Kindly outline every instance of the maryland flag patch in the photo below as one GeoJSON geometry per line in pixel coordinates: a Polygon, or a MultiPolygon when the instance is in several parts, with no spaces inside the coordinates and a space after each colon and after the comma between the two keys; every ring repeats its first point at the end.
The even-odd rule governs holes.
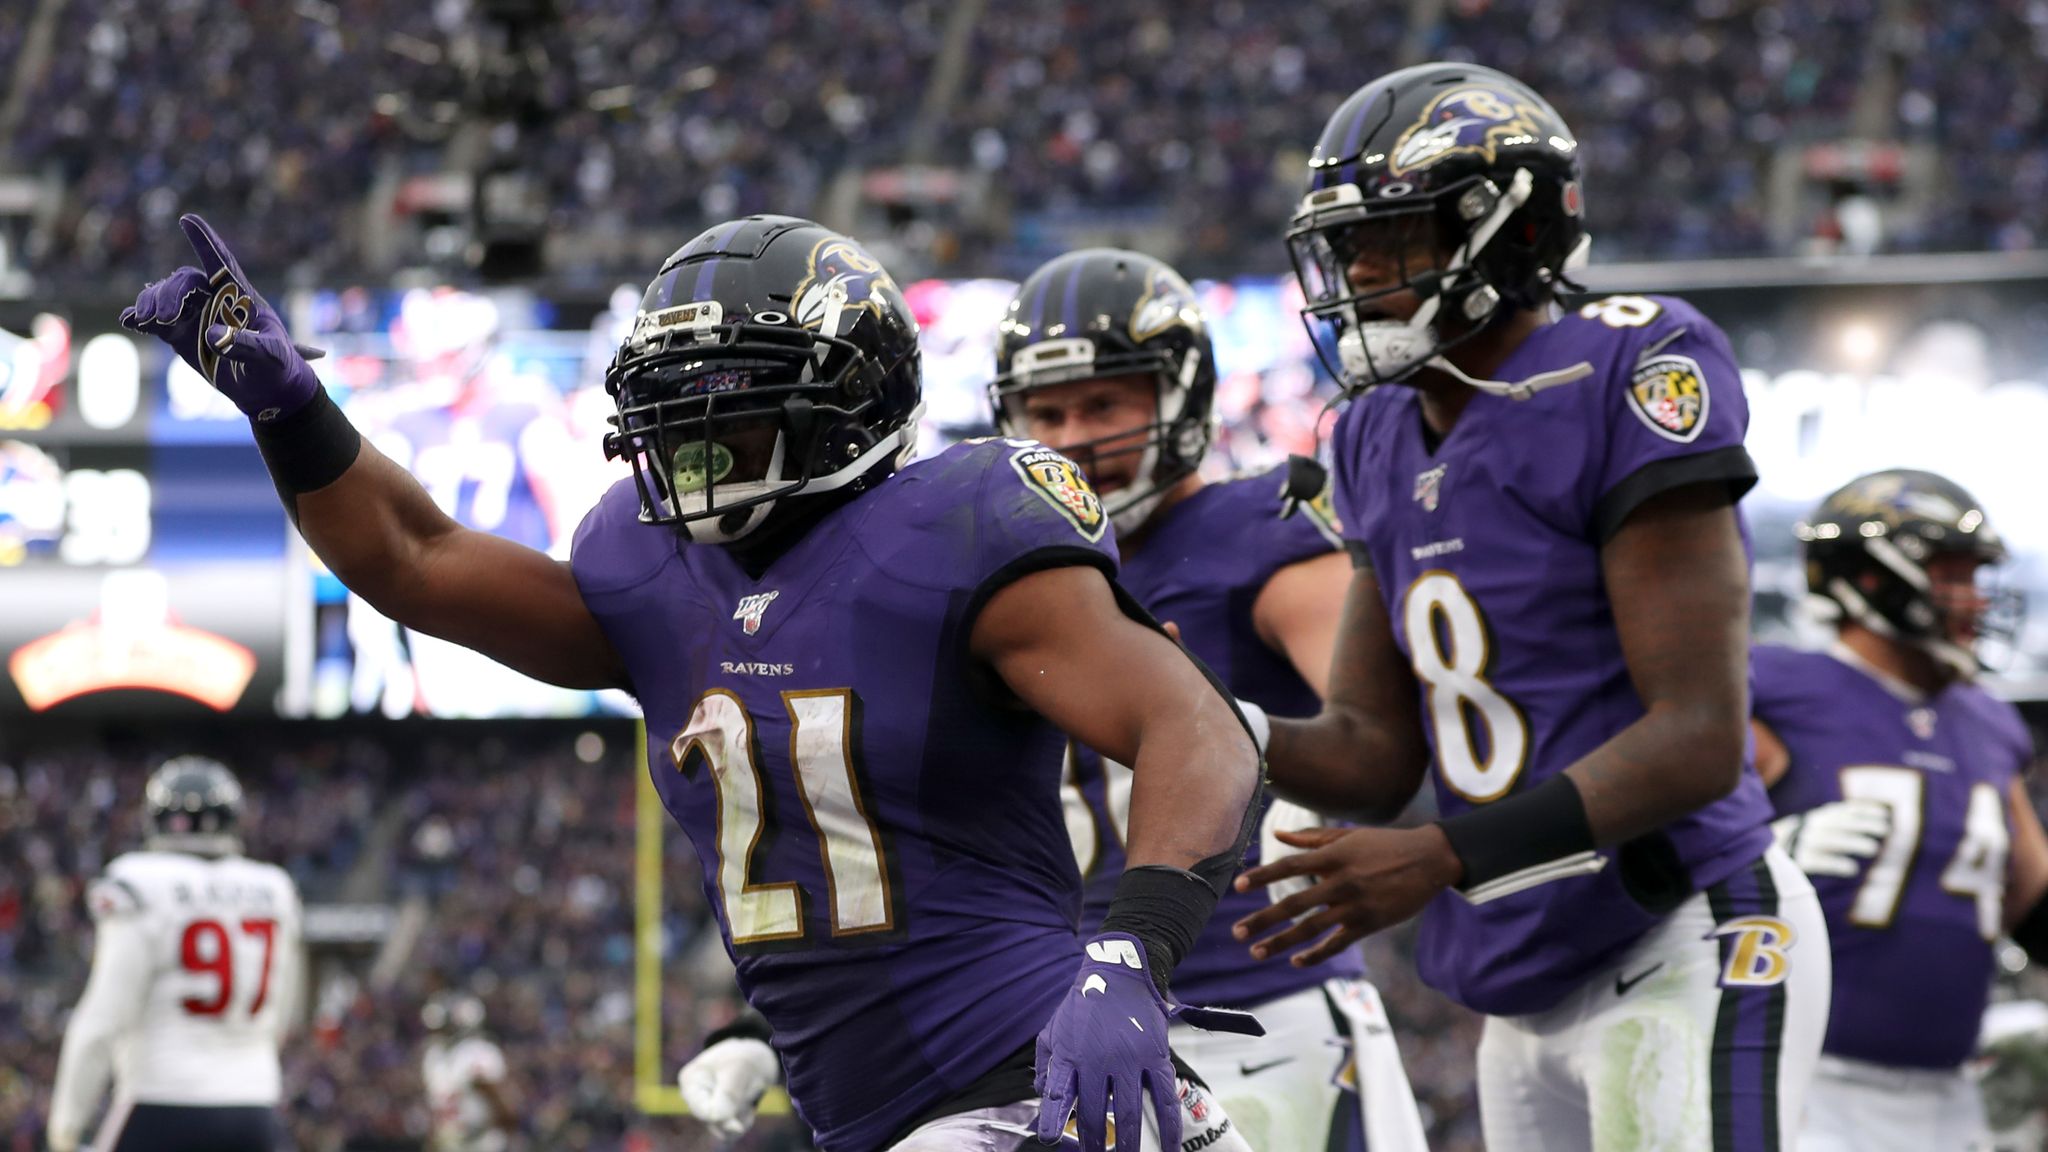
{"type": "Polygon", "coordinates": [[[1632,374],[1628,394],[1630,406],[1638,418],[1655,433],[1674,442],[1689,443],[1697,439],[1706,422],[1710,397],[1700,366],[1691,357],[1675,354],[1659,354],[1639,362],[1632,374]]]}
{"type": "Polygon", "coordinates": [[[1107,528],[1108,520],[1099,497],[1073,463],[1054,449],[1042,445],[1032,444],[1013,453],[1010,460],[1011,465],[1029,488],[1050,504],[1071,522],[1082,537],[1092,543],[1099,540],[1107,528]]]}

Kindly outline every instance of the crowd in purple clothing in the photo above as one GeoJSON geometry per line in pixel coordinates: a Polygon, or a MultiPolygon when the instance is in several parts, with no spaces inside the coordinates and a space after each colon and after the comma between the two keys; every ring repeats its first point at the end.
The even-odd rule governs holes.
{"type": "MultiPolygon", "coordinates": [[[[2048,55],[2048,16],[2020,0],[1968,5],[1821,0],[1782,5],[1716,0],[1659,5],[1548,0],[1445,0],[1440,5],[1123,0],[1014,5],[802,0],[773,4],[671,0],[558,0],[562,24],[536,37],[547,58],[527,86],[528,121],[487,143],[535,176],[550,207],[558,271],[639,271],[645,247],[604,239],[645,233],[681,237],[708,222],[755,210],[825,211],[840,172],[921,160],[968,176],[969,202],[942,222],[949,242],[924,246],[937,275],[994,271],[1080,220],[1170,229],[1194,274],[1284,271],[1281,234],[1323,117],[1359,82],[1408,60],[1473,59],[1515,73],[1549,96],[1583,139],[1597,249],[1610,259],[1754,254],[1792,246],[1814,221],[1771,222],[1768,185],[1785,149],[1861,135],[1905,146],[1934,143],[1936,196],[1888,224],[1890,248],[2024,249],[2041,235],[2048,167],[2041,59],[2048,55]],[[953,43],[961,67],[940,67],[953,43]]],[[[320,276],[360,271],[372,212],[406,212],[403,183],[446,162],[449,112],[467,99],[462,62],[475,57],[480,6],[471,1],[256,4],[238,0],[75,0],[59,8],[51,50],[24,64],[25,113],[0,148],[0,169],[61,176],[64,205],[26,254],[32,269],[86,275],[157,271],[179,261],[173,217],[193,207],[231,218],[247,264],[320,276]]],[[[21,56],[33,3],[0,13],[0,64],[21,56]]]]}

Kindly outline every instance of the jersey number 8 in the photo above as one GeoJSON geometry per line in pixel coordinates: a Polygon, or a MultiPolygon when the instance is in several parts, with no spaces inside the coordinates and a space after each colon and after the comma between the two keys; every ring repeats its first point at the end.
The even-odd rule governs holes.
{"type": "Polygon", "coordinates": [[[1424,689],[1424,713],[1432,725],[1441,781],[1454,793],[1475,804],[1499,799],[1511,789],[1527,762],[1530,741],[1527,722],[1520,709],[1486,681],[1490,658],[1488,629],[1476,603],[1451,572],[1433,569],[1418,577],[1404,596],[1403,617],[1414,670],[1424,689]],[[1472,728],[1476,722],[1486,730],[1486,750],[1482,758],[1472,728]]]}

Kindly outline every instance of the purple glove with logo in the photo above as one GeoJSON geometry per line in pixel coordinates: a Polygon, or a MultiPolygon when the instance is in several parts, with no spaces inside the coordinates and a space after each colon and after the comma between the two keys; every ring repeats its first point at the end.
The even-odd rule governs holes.
{"type": "Polygon", "coordinates": [[[201,266],[182,266],[165,279],[146,285],[133,305],[120,314],[122,326],[159,338],[254,421],[271,422],[303,409],[321,387],[308,361],[324,355],[323,351],[293,344],[278,314],[255,290],[225,243],[201,217],[187,213],[178,221],[201,266]]]}
{"type": "Polygon", "coordinates": [[[1036,1138],[1045,1145],[1059,1142],[1070,1114],[1074,1114],[1081,1152],[1104,1152],[1110,1130],[1117,1132],[1116,1152],[1135,1152],[1142,1147],[1144,1100],[1150,1095],[1165,1152],[1177,1152],[1182,1134],[1176,1072],[1168,1048],[1168,1021],[1175,1018],[1208,1030],[1263,1035],[1263,1029],[1249,1012],[1182,1006],[1163,997],[1151,980],[1143,942],[1126,933],[1106,933],[1091,939],[1071,990],[1037,1038],[1035,1085],[1042,1099],[1036,1138]]]}

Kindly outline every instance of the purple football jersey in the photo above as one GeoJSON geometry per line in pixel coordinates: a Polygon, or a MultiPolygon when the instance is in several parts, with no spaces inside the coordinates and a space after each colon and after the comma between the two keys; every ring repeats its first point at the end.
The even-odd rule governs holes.
{"type": "MultiPolygon", "coordinates": [[[[1741,382],[1723,333],[1682,300],[1618,296],[1588,305],[1531,334],[1494,373],[1509,381],[1587,361],[1593,375],[1519,400],[1477,393],[1443,441],[1432,448],[1414,388],[1376,387],[1350,406],[1334,431],[1335,505],[1348,538],[1375,572],[1398,645],[1415,670],[1438,807],[1447,816],[1526,790],[1557,774],[1640,718],[1645,712],[1628,676],[1600,566],[1600,547],[1643,500],[1680,485],[1722,481],[1738,496],[1754,482],[1754,467],[1742,445],[1748,415],[1741,382]]],[[[1612,850],[1600,872],[1545,884],[1478,906],[1446,891],[1424,913],[1417,964],[1425,980],[1459,1002],[1490,1015],[1522,1014],[1550,1008],[1658,920],[1628,892],[1612,850]]],[[[1769,800],[1748,766],[1737,791],[1660,831],[1699,890],[1755,860],[1768,844],[1769,800]]]]}
{"type": "MultiPolygon", "coordinates": [[[[1187,647],[1236,695],[1278,716],[1313,716],[1321,702],[1286,657],[1258,637],[1251,608],[1268,581],[1282,568],[1341,549],[1341,540],[1325,509],[1305,504],[1290,519],[1280,519],[1284,469],[1267,473],[1208,485],[1167,510],[1123,562],[1119,582],[1158,620],[1175,622],[1187,647]]],[[[1247,944],[1230,937],[1232,923],[1269,903],[1266,891],[1224,894],[1210,923],[1172,976],[1175,996],[1188,1003],[1249,1007],[1317,984],[1328,977],[1364,974],[1363,956],[1355,949],[1311,970],[1253,960],[1247,944]]],[[[1076,755],[1076,781],[1088,814],[1076,827],[1076,845],[1087,875],[1084,930],[1091,931],[1104,917],[1124,867],[1123,830],[1127,823],[1131,772],[1081,748],[1076,755]]],[[[1244,867],[1256,867],[1276,801],[1268,793],[1258,836],[1248,846],[1244,867]]]]}
{"type": "Polygon", "coordinates": [[[1034,712],[1018,706],[967,652],[977,610],[1007,582],[1049,566],[1084,564],[1114,575],[1114,540],[1099,502],[1064,457],[1030,441],[969,441],[909,467],[821,520],[754,580],[724,548],[686,544],[674,531],[642,525],[633,483],[615,485],[579,528],[571,560],[581,593],[623,659],[647,720],[652,778],[668,811],[693,841],[744,995],[771,1025],[793,1103],[826,1152],[867,1152],[1029,1043],[1065,995],[1079,961],[1080,877],[1066,836],[1061,791],[1065,736],[1034,712]]]}
{"type": "Polygon", "coordinates": [[[1835,1055],[1894,1066],[1953,1069],[1972,1053],[1993,976],[1992,942],[1999,933],[2007,871],[2010,786],[2031,757],[2031,739],[2017,711],[1971,683],[1956,683],[1928,698],[1869,669],[1845,650],[1813,653],[1760,645],[1753,654],[1754,713],[1790,750],[1790,767],[1770,795],[1779,813],[1801,812],[1846,797],[1873,799],[1891,807],[1893,829],[1879,853],[1853,877],[1812,876],[1826,915],[1834,960],[1834,994],[1824,1049],[1835,1055]],[[1899,1012],[1910,1003],[1910,1027],[1899,1012]]]}

